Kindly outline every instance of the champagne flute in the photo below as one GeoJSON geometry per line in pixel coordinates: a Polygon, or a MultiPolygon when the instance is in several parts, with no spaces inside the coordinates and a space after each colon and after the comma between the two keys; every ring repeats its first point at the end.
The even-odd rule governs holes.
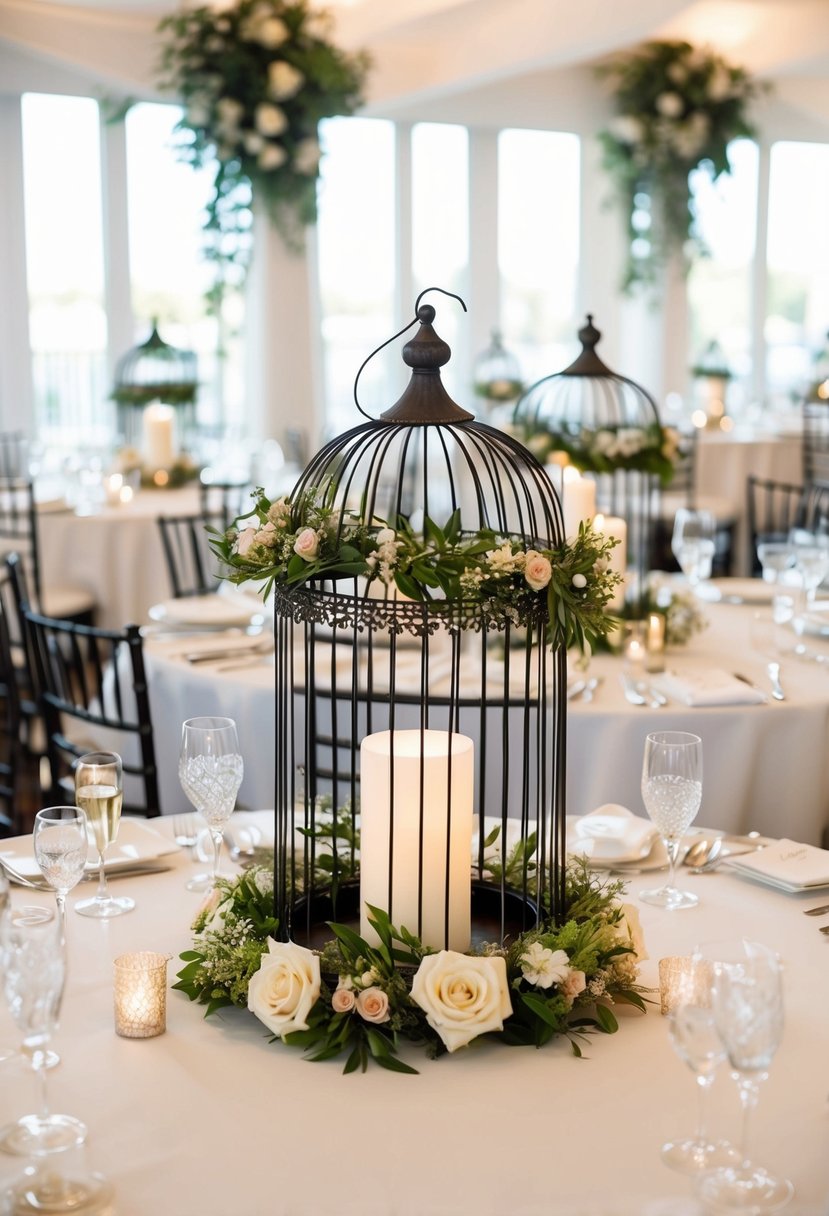
{"type": "Polygon", "coordinates": [[[197,811],[201,813],[209,827],[214,848],[213,876],[198,876],[185,884],[189,890],[203,890],[215,887],[218,874],[224,826],[234,811],[236,797],[243,777],[243,759],[240,753],[235,722],[231,718],[205,716],[189,719],[183,723],[179,765],[179,780],[186,795],[197,811]]]}
{"type": "Polygon", "coordinates": [[[0,923],[0,957],[2,964],[4,993],[14,1022],[23,1034],[22,1053],[28,1057],[40,1081],[40,1113],[25,1115],[0,1130],[0,1146],[4,1151],[25,1156],[65,1150],[83,1143],[87,1129],[83,1123],[69,1115],[50,1113],[47,1098],[47,1050],[50,1038],[56,1028],[65,981],[66,963],[62,926],[59,916],[48,908],[23,906],[11,910],[0,923]]]}
{"type": "Polygon", "coordinates": [[[716,523],[714,516],[710,512],[685,508],[676,511],[671,542],[672,551],[692,590],[698,593],[701,583],[711,576],[715,545],[716,523]]]}
{"type": "Polygon", "coordinates": [[[643,801],[649,817],[659,830],[669,859],[669,875],[663,887],[640,892],[639,898],[645,902],[671,910],[693,907],[698,903],[698,897],[690,892],[678,890],[675,886],[675,874],[678,851],[683,835],[698,813],[702,790],[702,741],[700,737],[686,732],[668,731],[649,734],[646,739],[641,786],[643,801]]]}
{"type": "Polygon", "coordinates": [[[698,1089],[698,1114],[696,1135],[692,1138],[668,1141],[661,1148],[662,1161],[669,1167],[685,1174],[700,1175],[718,1166],[732,1164],[740,1160],[737,1152],[727,1141],[710,1141],[706,1128],[707,1097],[718,1067],[726,1060],[726,1049],[716,1029],[712,1007],[713,966],[709,960],[696,955],[678,961],[682,968],[672,999],[672,1006],[669,1017],[669,1034],[673,1047],[680,1058],[693,1072],[698,1089]]]}
{"type": "Polygon", "coordinates": [[[113,897],[108,894],[105,869],[105,854],[110,844],[117,838],[123,797],[121,756],[111,752],[95,752],[82,755],[75,766],[76,801],[87,817],[99,855],[99,884],[95,897],[75,904],[75,910],[80,914],[96,918],[110,918],[132,910],[136,905],[130,897],[113,897]]]}
{"type": "Polygon", "coordinates": [[[759,1214],[778,1210],[786,1204],[794,1193],[792,1182],[775,1176],[751,1161],[749,1150],[750,1118],[758,1103],[760,1083],[768,1077],[768,1068],[780,1042],[784,1023],[781,966],[777,955],[758,943],[742,942],[732,949],[718,952],[713,958],[712,1006],[717,1030],[725,1046],[738,1088],[743,1115],[743,1125],[739,1164],[716,1169],[700,1182],[700,1197],[718,1209],[748,1211],[759,1214]]]}
{"type": "Polygon", "coordinates": [[[59,806],[42,809],[36,814],[33,829],[33,848],[36,861],[45,879],[54,890],[60,919],[65,933],[65,905],[67,893],[76,886],[84,872],[88,849],[87,822],[85,812],[78,807],[59,806]]]}

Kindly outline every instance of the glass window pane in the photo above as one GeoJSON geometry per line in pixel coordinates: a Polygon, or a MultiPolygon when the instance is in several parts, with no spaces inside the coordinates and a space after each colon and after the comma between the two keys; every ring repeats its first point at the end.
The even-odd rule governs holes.
{"type": "Polygon", "coordinates": [[[214,283],[214,271],[203,255],[202,215],[212,189],[213,167],[210,163],[198,171],[178,159],[175,148],[180,137],[173,131],[182,111],[176,106],[143,102],[130,108],[126,120],[130,268],[136,343],[146,340],[153,319],[157,317],[161,335],[169,344],[197,352],[199,368],[198,416],[201,428],[245,431],[242,343],[243,303],[241,293],[229,289],[222,312],[221,331],[216,317],[208,314],[205,294],[214,283]]]}
{"type": "Polygon", "coordinates": [[[523,377],[529,382],[563,368],[576,353],[574,333],[580,230],[580,139],[574,134],[526,130],[505,130],[500,133],[498,147],[498,198],[499,202],[498,253],[501,282],[501,324],[505,345],[519,358],[523,377]]]}
{"type": "Polygon", "coordinates": [[[105,435],[93,433],[95,426],[104,431],[112,415],[106,369],[107,328],[104,301],[100,150],[98,105],[93,99],[26,93],[22,99],[22,122],[26,248],[35,403],[35,424],[42,437],[56,443],[76,439],[81,427],[87,443],[103,439],[105,435]]]}
{"type": "Polygon", "coordinates": [[[751,324],[752,272],[756,242],[758,147],[752,140],[738,140],[729,145],[730,174],[722,174],[716,182],[704,171],[694,172],[690,178],[693,202],[698,229],[710,255],[696,260],[689,276],[688,291],[690,322],[690,361],[697,362],[713,340],[718,343],[735,378],[729,388],[729,408],[738,408],[745,398],[751,366],[751,324]]]}
{"type": "MultiPolygon", "coordinates": [[[[319,124],[323,153],[319,194],[318,250],[324,372],[325,430],[330,436],[364,421],[354,405],[352,393],[355,374],[370,351],[391,336],[394,312],[395,256],[394,190],[395,162],[394,126],[390,121],[358,118],[334,118],[319,124]]],[[[385,351],[368,365],[360,380],[360,401],[374,417],[394,400],[394,387],[398,382],[394,361],[385,351]]]]}
{"type": "MultiPolygon", "coordinates": [[[[413,126],[411,145],[412,169],[412,249],[414,298],[427,287],[437,286],[466,298],[468,289],[469,229],[468,168],[468,134],[466,128],[448,124],[420,123],[413,126]]],[[[468,339],[468,326],[464,324],[461,306],[434,293],[427,300],[440,311],[436,329],[453,350],[452,360],[442,371],[442,378],[449,394],[461,404],[469,404],[470,392],[464,357],[468,339]]]]}
{"type": "Polygon", "coordinates": [[[809,380],[814,353],[823,346],[829,323],[829,226],[826,218],[829,193],[829,145],[797,142],[778,142],[771,149],[768,245],[767,251],[768,289],[765,336],[767,343],[767,379],[770,395],[780,403],[799,399],[809,380]]]}

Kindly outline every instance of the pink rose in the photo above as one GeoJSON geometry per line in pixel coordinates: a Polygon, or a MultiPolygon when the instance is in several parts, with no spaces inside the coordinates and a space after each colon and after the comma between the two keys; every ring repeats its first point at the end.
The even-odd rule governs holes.
{"type": "Polygon", "coordinates": [[[559,986],[561,994],[570,1002],[574,1001],[577,996],[586,989],[586,977],[583,971],[570,969],[564,979],[559,986]]]}
{"type": "Polygon", "coordinates": [[[338,987],[332,995],[332,1008],[335,1013],[349,1013],[354,1009],[356,1002],[353,991],[344,987],[338,987]]]}
{"type": "Polygon", "coordinates": [[[318,555],[319,547],[319,538],[315,530],[311,528],[305,528],[299,533],[293,546],[294,552],[304,560],[308,562],[314,561],[318,555]]]}
{"type": "Polygon", "coordinates": [[[377,1024],[389,1021],[389,1003],[387,993],[376,987],[370,987],[360,992],[356,1002],[358,1011],[364,1020],[377,1024]]]}
{"type": "Polygon", "coordinates": [[[245,556],[248,552],[254,543],[258,529],[253,527],[248,527],[239,533],[235,545],[235,552],[240,556],[245,556]]]}
{"type": "Polygon", "coordinates": [[[541,554],[533,550],[529,550],[526,555],[524,566],[524,572],[525,580],[532,590],[539,591],[543,589],[549,584],[552,574],[551,562],[541,554]]]}

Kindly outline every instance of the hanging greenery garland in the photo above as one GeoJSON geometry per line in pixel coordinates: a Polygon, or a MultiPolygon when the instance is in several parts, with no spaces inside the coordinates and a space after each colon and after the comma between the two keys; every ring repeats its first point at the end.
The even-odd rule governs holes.
{"type": "Polygon", "coordinates": [[[658,270],[670,256],[680,251],[687,261],[705,248],[696,229],[689,175],[700,168],[708,171],[714,179],[729,171],[728,142],[756,134],[747,114],[751,103],[766,87],[752,79],[744,69],[730,64],[717,54],[682,41],[651,41],[599,68],[599,74],[611,81],[615,119],[598,135],[603,148],[603,165],[614,181],[617,198],[625,213],[630,245],[624,283],[626,290],[639,283],[652,283],[658,270]]]}
{"type": "Polygon", "coordinates": [[[293,248],[301,248],[303,228],[316,219],[316,188],[321,154],[317,128],[321,119],[353,113],[360,103],[369,61],[364,53],[347,54],[329,39],[330,17],[302,0],[234,0],[226,4],[183,9],[161,21],[159,31],[165,41],[161,59],[162,86],[180,99],[185,111],[177,129],[183,136],[179,155],[195,168],[216,162],[213,190],[206,211],[207,256],[216,263],[220,282],[235,269],[240,280],[249,257],[252,197],[261,202],[274,225],[293,248]]]}

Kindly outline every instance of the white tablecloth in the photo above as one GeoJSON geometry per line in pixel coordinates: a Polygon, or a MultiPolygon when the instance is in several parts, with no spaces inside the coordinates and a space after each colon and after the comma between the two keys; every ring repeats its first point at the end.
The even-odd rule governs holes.
{"type": "MultiPolygon", "coordinates": [[[[571,702],[568,720],[567,812],[581,815],[608,801],[618,801],[643,814],[639,785],[645,734],[656,729],[692,730],[703,737],[705,774],[700,822],[738,832],[756,830],[773,835],[785,835],[818,844],[829,819],[829,666],[793,659],[782,664],[787,700],[760,705],[689,709],[675,701],[663,709],[639,708],[626,703],[620,683],[621,660],[608,654],[594,658],[590,672],[604,677],[592,703],[571,702]]],[[[191,638],[147,642],[147,664],[161,786],[161,804],[166,813],[188,809],[176,778],[181,722],[197,714],[223,714],[235,718],[245,759],[245,775],[239,802],[248,808],[272,804],[274,796],[274,707],[272,658],[264,657],[253,666],[220,672],[211,664],[191,665],[181,656],[195,645],[191,638]]],[[[668,653],[668,665],[680,672],[698,665],[743,673],[769,690],[764,658],[751,649],[750,638],[754,608],[721,603],[704,607],[710,627],[685,646],[668,653]]]]}
{"type": "MultiPolygon", "coordinates": [[[[199,899],[183,889],[190,862],[181,856],[170,874],[118,880],[118,891],[135,897],[136,910],[107,924],[78,917],[68,899],[69,978],[56,1042],[63,1063],[48,1076],[52,1107],[81,1117],[89,1126],[88,1165],[107,1174],[115,1186],[117,1216],[173,1213],[179,1216],[603,1216],[703,1216],[688,1179],[661,1166],[658,1147],[670,1136],[692,1134],[697,1114],[693,1076],[673,1053],[658,1005],[647,1014],[622,1015],[617,1036],[592,1036],[580,1061],[563,1040],[538,1051],[486,1043],[431,1062],[413,1048],[403,1053],[421,1075],[403,1076],[372,1068],[364,1075],[341,1076],[342,1061],[311,1065],[298,1050],[268,1043],[265,1028],[243,1010],[203,1019],[203,1010],[178,993],[168,992],[167,1033],[151,1040],[123,1040],[113,1033],[113,958],[127,950],[155,950],[176,955],[191,944],[188,925],[199,899]]],[[[659,957],[689,952],[697,942],[745,934],[779,951],[785,961],[786,1031],[755,1117],[752,1140],[756,1158],[796,1183],[789,1216],[824,1216],[829,1209],[827,1015],[829,984],[825,942],[801,909],[820,900],[789,896],[719,873],[687,880],[701,895],[699,908],[675,914],[640,905],[650,959],[643,967],[642,981],[655,986],[659,957]]],[[[0,1122],[34,1109],[35,1088],[18,1064],[0,1064],[0,1122]]],[[[711,1128],[717,1135],[739,1136],[739,1118],[734,1086],[723,1069],[711,1093],[711,1128]]],[[[0,1043],[14,1044],[17,1032],[2,1007],[0,1043]]],[[[22,1163],[0,1156],[0,1182],[8,1182],[22,1163]]],[[[15,890],[15,902],[48,903],[50,896],[15,890]]],[[[631,883],[633,900],[645,877],[631,883]]]]}
{"type": "Polygon", "coordinates": [[[41,567],[44,584],[80,586],[94,595],[97,604],[96,623],[109,628],[120,628],[129,623],[144,624],[150,606],[169,598],[172,593],[156,520],[159,515],[189,515],[199,512],[199,488],[191,486],[169,491],[141,490],[129,504],[102,507],[96,514],[78,515],[71,511],[42,513],[38,523],[41,554],[41,567]]]}

